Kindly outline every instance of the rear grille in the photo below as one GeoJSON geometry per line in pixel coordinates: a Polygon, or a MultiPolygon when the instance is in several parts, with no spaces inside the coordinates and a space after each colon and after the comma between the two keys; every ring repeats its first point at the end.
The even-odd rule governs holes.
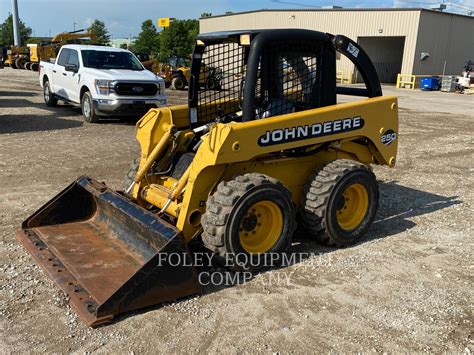
{"type": "Polygon", "coordinates": [[[116,83],[114,89],[116,94],[124,96],[155,96],[159,92],[159,88],[157,84],[151,83],[116,83]]]}

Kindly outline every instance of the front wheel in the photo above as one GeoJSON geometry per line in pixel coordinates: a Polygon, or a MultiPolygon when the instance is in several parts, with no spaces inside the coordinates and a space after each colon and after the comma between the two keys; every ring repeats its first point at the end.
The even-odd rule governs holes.
{"type": "Polygon", "coordinates": [[[81,105],[83,117],[85,122],[92,123],[96,123],[99,121],[99,117],[97,116],[93,106],[93,102],[91,94],[88,91],[83,94],[81,102],[81,105]]]}
{"type": "Polygon", "coordinates": [[[379,193],[377,180],[368,166],[352,160],[340,159],[329,163],[320,170],[308,182],[302,198],[302,208],[301,216],[304,224],[310,235],[320,242],[329,245],[341,247],[353,244],[361,240],[375,218],[378,206],[379,193]]]}
{"type": "Polygon", "coordinates": [[[206,211],[202,219],[203,232],[202,237],[204,243],[207,247],[228,260],[234,260],[239,262],[239,266],[244,266],[240,262],[246,264],[251,263],[252,267],[257,266],[272,254],[284,252],[289,248],[296,225],[295,218],[295,210],[292,202],[291,193],[278,181],[265,175],[250,173],[219,184],[216,192],[208,199],[206,211]]]}
{"type": "Polygon", "coordinates": [[[186,83],[183,77],[179,76],[177,76],[173,78],[171,84],[171,89],[176,90],[184,90],[186,86],[186,83]]]}
{"type": "Polygon", "coordinates": [[[49,81],[45,81],[43,87],[43,93],[45,104],[50,107],[54,107],[57,105],[58,101],[57,99],[51,91],[49,81]]]}

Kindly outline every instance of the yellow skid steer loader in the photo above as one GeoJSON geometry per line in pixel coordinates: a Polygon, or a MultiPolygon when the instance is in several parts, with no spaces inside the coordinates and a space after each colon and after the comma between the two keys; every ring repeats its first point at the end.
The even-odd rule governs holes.
{"type": "Polygon", "coordinates": [[[24,222],[18,236],[28,250],[58,286],[68,294],[71,306],[88,325],[95,326],[108,322],[117,314],[193,294],[201,289],[187,244],[196,238],[219,257],[245,255],[250,258],[283,253],[290,247],[297,221],[305,227],[309,236],[329,245],[344,246],[359,242],[375,218],[379,196],[377,182],[369,164],[394,166],[397,152],[398,113],[396,97],[384,97],[374,66],[362,48],[347,37],[300,29],[258,30],[198,34],[192,58],[188,105],[151,109],[137,124],[137,137],[142,154],[131,166],[123,192],[116,192],[88,177],[79,178],[24,222]],[[365,87],[336,87],[336,51],[351,59],[364,79],[365,87]],[[200,85],[199,76],[208,67],[218,68],[222,72],[221,85],[217,91],[200,85]],[[351,103],[337,103],[337,94],[367,97],[351,103]],[[177,265],[168,258],[173,253],[185,258],[177,265]]]}

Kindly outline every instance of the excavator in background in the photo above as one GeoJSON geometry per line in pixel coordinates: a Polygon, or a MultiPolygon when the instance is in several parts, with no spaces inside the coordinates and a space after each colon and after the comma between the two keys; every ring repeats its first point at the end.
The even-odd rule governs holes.
{"type": "Polygon", "coordinates": [[[137,124],[137,137],[141,152],[126,175],[124,191],[114,191],[101,182],[86,176],[80,177],[23,222],[17,236],[45,272],[68,296],[70,304],[88,326],[97,326],[111,321],[117,314],[172,300],[199,292],[201,285],[189,246],[191,240],[201,244],[218,258],[231,261],[241,260],[236,266],[250,268],[288,253],[297,223],[306,229],[306,234],[320,243],[338,247],[348,246],[361,241],[375,218],[379,199],[378,183],[370,164],[394,167],[396,162],[398,135],[398,109],[396,97],[384,96],[374,65],[359,44],[344,36],[300,29],[256,30],[206,33],[197,36],[188,83],[188,104],[149,110],[137,124]],[[353,62],[364,80],[365,88],[336,86],[336,51],[353,62]],[[221,74],[220,91],[202,84],[201,77],[207,77],[209,68],[216,68],[221,74]],[[338,94],[365,97],[355,101],[338,103],[338,94]]]}
{"type": "Polygon", "coordinates": [[[49,61],[52,59],[56,58],[60,48],[64,45],[69,44],[94,44],[98,41],[96,35],[82,29],[71,32],[66,32],[58,34],[51,39],[51,41],[44,41],[37,44],[30,44],[25,47],[12,47],[10,50],[11,53],[5,64],[9,65],[15,69],[24,69],[38,71],[40,61],[49,61]]]}

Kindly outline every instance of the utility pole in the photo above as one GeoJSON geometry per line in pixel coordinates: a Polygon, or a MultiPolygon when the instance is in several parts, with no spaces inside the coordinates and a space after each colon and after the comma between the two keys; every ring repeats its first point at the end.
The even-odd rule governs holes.
{"type": "Polygon", "coordinates": [[[18,5],[17,0],[12,0],[12,10],[13,30],[14,46],[19,46],[21,45],[21,41],[19,23],[18,5]]]}
{"type": "Polygon", "coordinates": [[[78,23],[77,22],[73,22],[73,29],[74,33],[76,30],[76,26],[78,23]]]}

